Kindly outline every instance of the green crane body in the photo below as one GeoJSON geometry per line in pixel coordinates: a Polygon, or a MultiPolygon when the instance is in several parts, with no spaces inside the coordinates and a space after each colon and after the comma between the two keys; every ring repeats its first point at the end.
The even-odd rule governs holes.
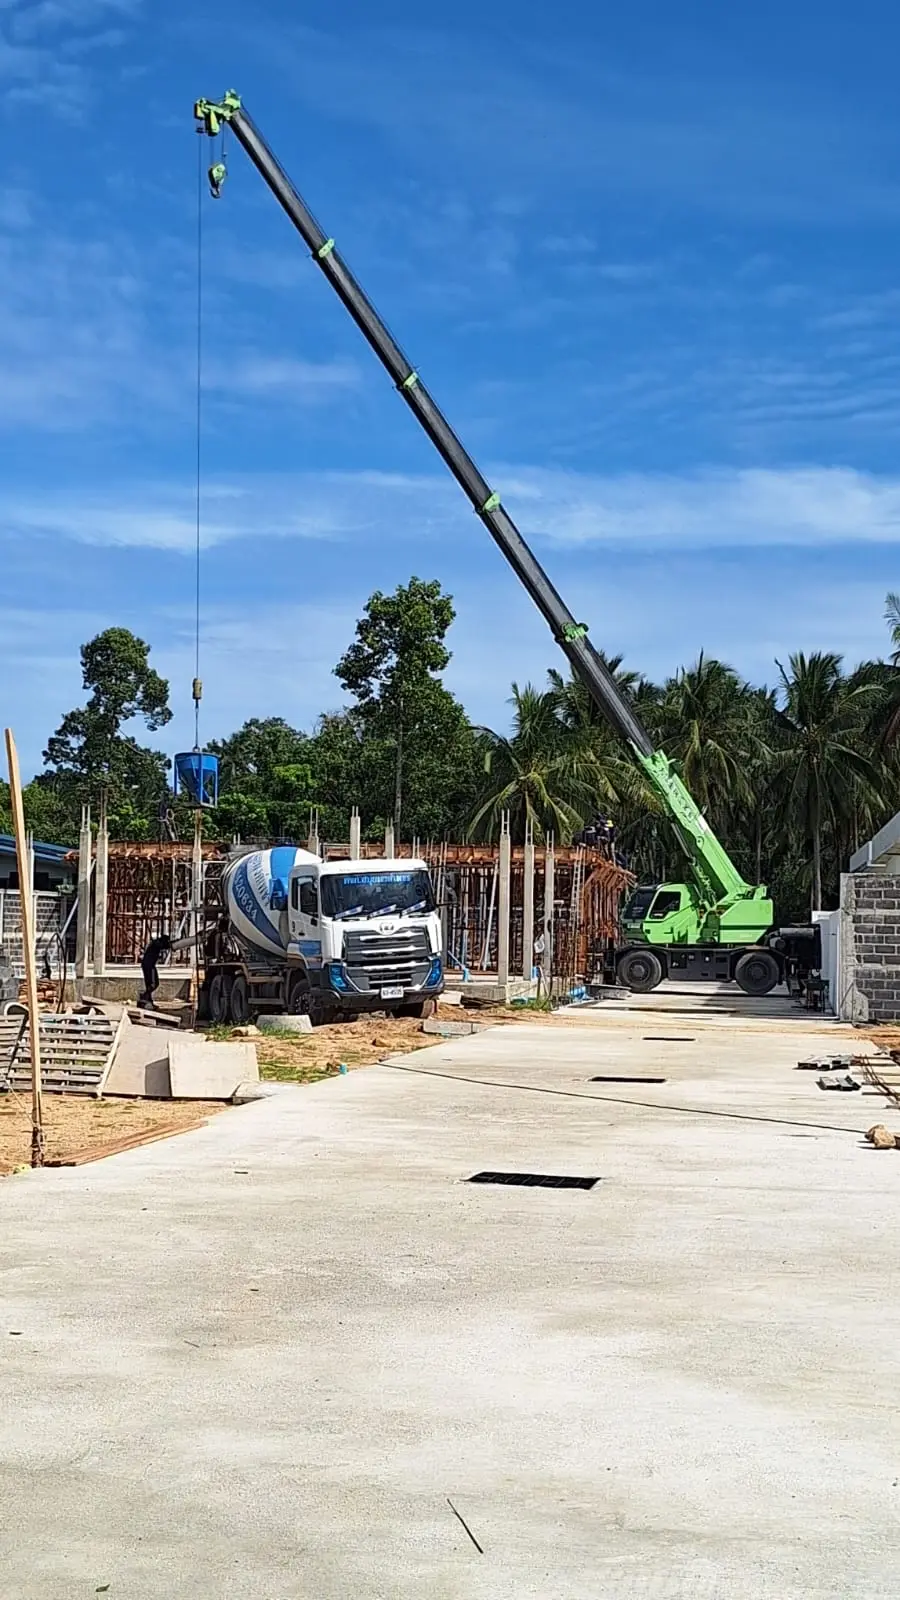
{"type": "MultiPolygon", "coordinates": [[[[255,126],[237,94],[230,90],[220,102],[200,100],[194,104],[198,130],[215,138],[229,125],[308,246],[315,262],[328,279],[471,502],[473,508],[549,624],[575,675],[583,682],[602,713],[623,738],[664,809],[688,865],[688,882],[660,884],[636,890],[623,911],[623,931],[629,944],[662,947],[758,945],[773,925],[773,907],[764,887],[745,882],[688,791],[670,758],[655,748],[631,706],[587,636],[587,626],[575,620],[525,542],[496,491],[486,482],[336,249],[334,241],[325,234],[255,126]]],[[[210,190],[218,199],[227,173],[222,158],[209,167],[210,190]]]]}

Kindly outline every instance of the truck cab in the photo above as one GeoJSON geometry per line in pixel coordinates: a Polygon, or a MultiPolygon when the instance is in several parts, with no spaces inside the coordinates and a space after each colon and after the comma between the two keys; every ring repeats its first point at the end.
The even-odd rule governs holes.
{"type": "Polygon", "coordinates": [[[376,1008],[421,1016],[444,987],[441,928],[428,868],[423,861],[406,859],[324,862],[309,857],[290,872],[286,908],[288,965],[296,970],[289,986],[293,1009],[357,1012],[376,1008]]]}

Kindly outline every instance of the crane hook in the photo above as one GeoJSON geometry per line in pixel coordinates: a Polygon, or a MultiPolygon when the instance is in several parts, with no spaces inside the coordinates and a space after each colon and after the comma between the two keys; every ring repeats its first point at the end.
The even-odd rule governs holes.
{"type": "Polygon", "coordinates": [[[212,165],[208,170],[208,178],[211,196],[215,199],[221,198],[222,188],[227,177],[227,166],[223,160],[212,165]]]}

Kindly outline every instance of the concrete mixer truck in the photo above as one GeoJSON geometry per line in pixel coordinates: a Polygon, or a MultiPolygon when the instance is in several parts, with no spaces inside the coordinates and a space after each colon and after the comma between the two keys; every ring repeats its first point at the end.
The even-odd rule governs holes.
{"type": "Polygon", "coordinates": [[[243,1024],[264,1012],[308,1013],[314,1022],[381,1009],[396,1014],[423,1016],[444,987],[442,930],[427,865],[422,860],[396,859],[324,861],[306,850],[287,846],[232,855],[223,871],[221,908],[209,918],[202,940],[203,967],[200,994],[200,1015],[213,1024],[243,1024]]]}

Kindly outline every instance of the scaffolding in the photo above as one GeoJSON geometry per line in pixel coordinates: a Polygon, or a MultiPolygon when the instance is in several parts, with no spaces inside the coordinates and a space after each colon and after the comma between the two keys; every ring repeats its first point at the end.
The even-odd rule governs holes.
{"type": "MultiPolygon", "coordinates": [[[[619,906],[631,877],[601,848],[544,845],[508,846],[508,897],[504,890],[504,845],[414,841],[394,846],[396,858],[422,858],[428,864],[442,916],[448,969],[475,975],[497,973],[532,980],[537,965],[548,971],[539,951],[549,952],[549,974],[557,988],[577,985],[590,972],[592,955],[617,937],[619,906]],[[508,945],[503,935],[502,909],[508,903],[508,945]],[[548,921],[546,887],[551,887],[552,912],[548,921]],[[532,926],[525,927],[527,906],[532,926]]],[[[150,940],[164,932],[177,939],[189,932],[194,901],[194,850],[191,844],[167,842],[137,845],[109,843],[106,920],[106,959],[111,966],[136,965],[150,940]]],[[[229,851],[221,845],[203,845],[201,853],[199,902],[208,915],[221,909],[221,876],[229,851]]],[[[350,844],[322,843],[319,850],[326,861],[350,860],[350,844]]],[[[384,852],[380,843],[360,843],[358,859],[377,859],[384,852]]],[[[190,965],[189,951],[172,957],[172,965],[190,965]]]]}

